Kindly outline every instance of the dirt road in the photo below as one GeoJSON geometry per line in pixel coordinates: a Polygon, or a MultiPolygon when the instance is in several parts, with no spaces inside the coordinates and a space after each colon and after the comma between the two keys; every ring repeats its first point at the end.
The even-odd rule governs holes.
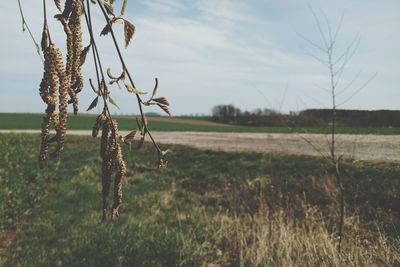
{"type": "MultiPolygon", "coordinates": [[[[209,132],[153,132],[153,135],[158,142],[165,144],[177,144],[193,146],[197,148],[230,151],[243,151],[266,152],[312,155],[316,156],[329,155],[329,150],[328,146],[329,136],[318,134],[281,134],[259,133],[231,133],[209,132]]],[[[358,160],[389,161],[400,161],[400,136],[388,135],[346,135],[342,134],[337,136],[337,154],[346,157],[351,157],[358,160]]],[[[0,130],[0,133],[8,133],[12,132],[25,133],[39,133],[39,130],[0,130]]],[[[90,135],[91,131],[79,130],[70,130],[67,134],[80,135],[90,135]]],[[[126,131],[122,131],[121,134],[126,134],[126,131]]]]}

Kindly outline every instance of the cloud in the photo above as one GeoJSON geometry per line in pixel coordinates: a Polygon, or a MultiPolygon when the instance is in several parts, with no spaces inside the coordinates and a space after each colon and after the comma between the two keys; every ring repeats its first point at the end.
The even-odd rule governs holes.
{"type": "MultiPolygon", "coordinates": [[[[153,1],[130,1],[126,15],[136,26],[137,31],[129,48],[122,51],[138,88],[149,90],[153,87],[154,77],[158,77],[160,82],[160,94],[167,96],[172,104],[171,110],[176,114],[209,113],[213,105],[224,103],[232,103],[243,109],[252,109],[265,106],[266,102],[257,90],[261,91],[273,103],[279,103],[288,83],[287,95],[283,109],[287,111],[307,106],[318,107],[317,101],[329,106],[329,98],[314,85],[325,86],[327,82],[326,69],[304,52],[306,46],[296,32],[300,32],[313,40],[318,40],[318,32],[308,9],[306,0],[284,1],[256,1],[214,0],[190,1],[157,0],[153,1]]],[[[348,80],[361,69],[367,77],[378,70],[379,75],[365,90],[368,94],[361,93],[346,107],[377,108],[398,108],[397,102],[386,96],[397,92],[399,62],[397,48],[400,43],[400,38],[393,33],[400,25],[400,18],[393,12],[399,8],[400,2],[370,3],[360,0],[349,2],[343,0],[332,2],[311,1],[312,5],[323,8],[334,23],[346,8],[345,24],[340,39],[344,44],[359,31],[361,38],[361,46],[348,68],[348,75],[343,79],[348,80]],[[379,93],[373,93],[375,88],[379,88],[379,93]]],[[[9,1],[1,1],[0,6],[1,10],[10,10],[1,17],[0,30],[6,38],[0,43],[0,78],[3,82],[0,86],[2,96],[0,104],[0,111],[43,111],[36,88],[41,77],[41,63],[27,34],[20,31],[21,25],[17,5],[9,1]],[[23,102],[18,108],[10,103],[23,102]]],[[[115,74],[121,69],[109,36],[101,37],[96,34],[105,68],[110,66],[115,74]]],[[[28,21],[35,35],[40,37],[41,27],[41,7],[32,1],[23,1],[28,21]]],[[[117,88],[112,88],[113,93],[123,113],[136,113],[135,99],[117,88]]],[[[50,28],[58,45],[65,49],[62,29],[56,21],[51,20],[50,28]]],[[[93,94],[87,86],[81,94],[82,111],[92,101],[93,94]]],[[[99,32],[105,24],[100,12],[94,12],[95,32],[99,32]]],[[[91,55],[89,54],[84,70],[87,78],[94,76],[91,55]]],[[[122,25],[115,25],[119,40],[123,40],[122,25]]],[[[53,14],[57,11],[52,7],[49,12],[53,14]]]]}

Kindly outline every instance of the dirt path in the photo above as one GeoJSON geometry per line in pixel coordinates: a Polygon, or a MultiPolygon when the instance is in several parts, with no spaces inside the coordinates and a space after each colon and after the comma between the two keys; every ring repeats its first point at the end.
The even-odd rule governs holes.
{"type": "MultiPolygon", "coordinates": [[[[165,144],[179,144],[192,146],[198,148],[228,151],[242,151],[269,152],[293,154],[299,154],[319,156],[329,154],[328,143],[328,136],[321,134],[290,134],[250,133],[231,133],[209,132],[153,132],[155,139],[159,142],[165,144]]],[[[389,161],[400,161],[400,136],[390,135],[346,135],[342,134],[337,136],[338,154],[348,157],[352,157],[358,160],[389,161]]],[[[39,130],[0,130],[0,133],[39,133],[39,130]]],[[[67,134],[82,135],[90,135],[92,131],[82,130],[70,130],[67,134]]],[[[128,131],[122,131],[121,134],[126,134],[128,131]]]]}

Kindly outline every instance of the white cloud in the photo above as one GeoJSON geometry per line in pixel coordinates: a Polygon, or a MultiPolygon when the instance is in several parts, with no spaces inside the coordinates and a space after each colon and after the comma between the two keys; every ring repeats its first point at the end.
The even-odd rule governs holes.
{"type": "MultiPolygon", "coordinates": [[[[208,113],[213,105],[223,103],[233,103],[243,109],[252,109],[266,105],[266,101],[261,97],[256,88],[266,95],[274,103],[279,103],[287,83],[289,87],[283,110],[291,110],[304,107],[303,101],[309,106],[316,106],[318,102],[329,103],[329,98],[313,85],[326,85],[326,70],[311,58],[305,55],[301,40],[296,31],[312,39],[316,38],[318,33],[308,9],[306,0],[286,1],[250,1],[206,0],[193,2],[165,0],[139,2],[129,2],[127,15],[138,28],[130,48],[123,51],[126,61],[138,87],[148,89],[153,87],[154,76],[160,79],[160,94],[167,96],[172,104],[172,109],[176,114],[199,113],[208,113]]],[[[345,41],[359,31],[362,45],[349,66],[347,80],[360,69],[368,76],[377,71],[379,75],[366,90],[368,94],[360,93],[349,105],[365,108],[398,108],[398,104],[389,95],[396,91],[398,82],[397,71],[400,66],[397,48],[400,43],[400,38],[392,34],[400,25],[400,19],[394,11],[400,3],[393,1],[383,3],[367,4],[361,0],[349,2],[343,1],[311,1],[312,5],[320,5],[335,22],[344,8],[346,8],[345,26],[340,39],[345,41]],[[379,88],[379,94],[374,93],[373,88],[379,88]]],[[[0,30],[6,38],[0,43],[0,77],[4,83],[0,85],[1,95],[7,95],[7,101],[0,97],[0,111],[13,111],[16,107],[10,103],[22,100],[30,104],[19,107],[20,111],[42,111],[37,92],[37,85],[41,77],[41,65],[27,34],[21,32],[17,4],[2,0],[0,10],[10,10],[1,17],[0,30]],[[24,79],[15,81],[23,73],[24,79]]],[[[116,74],[120,68],[109,36],[101,37],[97,36],[105,67],[111,67],[116,74]]],[[[40,37],[42,8],[33,1],[23,1],[27,19],[35,35],[40,37]]],[[[136,112],[134,100],[118,89],[112,89],[123,111],[127,113],[136,112]]],[[[63,48],[63,33],[59,24],[52,20],[50,26],[56,42],[63,48]]],[[[93,96],[91,91],[86,89],[81,94],[82,111],[93,96]]],[[[100,31],[104,23],[101,14],[94,13],[93,19],[98,25],[96,32],[100,31]]],[[[91,54],[84,68],[88,77],[93,76],[91,54]]],[[[118,36],[123,39],[122,26],[116,25],[118,36]]],[[[51,8],[51,13],[56,13],[55,9],[51,8]]]]}

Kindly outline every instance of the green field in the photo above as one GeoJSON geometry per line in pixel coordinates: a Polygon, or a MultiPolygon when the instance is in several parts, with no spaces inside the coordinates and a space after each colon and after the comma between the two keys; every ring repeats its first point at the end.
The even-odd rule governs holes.
{"type": "Polygon", "coordinates": [[[400,194],[400,166],[395,164],[347,163],[343,165],[343,175],[346,192],[345,234],[341,254],[336,251],[337,199],[337,187],[326,162],[312,157],[248,153],[233,153],[204,151],[178,146],[167,146],[173,151],[168,158],[168,168],[160,171],[156,166],[156,155],[148,143],[142,150],[123,149],[128,168],[120,219],[101,223],[101,163],[98,150],[99,140],[86,137],[67,137],[65,152],[60,160],[50,160],[44,170],[39,170],[36,165],[39,138],[32,135],[4,135],[0,136],[0,248],[6,236],[16,235],[15,239],[0,257],[0,265],[7,266],[295,266],[398,266],[400,262],[400,194]]]}
{"type": "MultiPolygon", "coordinates": [[[[207,125],[208,121],[204,121],[204,124],[198,123],[198,119],[196,123],[179,122],[179,117],[174,118],[173,122],[166,117],[161,121],[153,121],[149,117],[149,128],[154,131],[205,131],[228,132],[238,132],[283,133],[328,133],[330,129],[319,127],[257,127],[241,126],[207,125]]],[[[15,113],[0,113],[0,129],[40,129],[43,114],[15,113]]],[[[339,127],[337,129],[337,133],[356,134],[374,134],[395,135],[400,134],[400,128],[361,128],[339,127]]],[[[95,120],[95,116],[85,115],[77,115],[79,116],[70,115],[68,128],[78,130],[91,129],[95,120]]],[[[125,116],[115,116],[119,124],[119,128],[123,130],[130,130],[137,127],[136,124],[135,117],[129,118],[125,116]]]]}

